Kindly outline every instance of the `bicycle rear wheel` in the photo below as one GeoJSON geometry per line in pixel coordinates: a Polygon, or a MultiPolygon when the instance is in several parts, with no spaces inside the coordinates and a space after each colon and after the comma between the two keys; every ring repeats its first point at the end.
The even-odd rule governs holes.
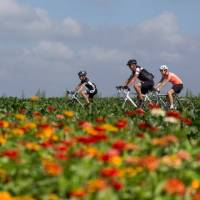
{"type": "Polygon", "coordinates": [[[189,113],[194,114],[195,108],[193,103],[190,99],[186,98],[180,98],[176,97],[175,102],[176,103],[174,103],[178,110],[183,111],[181,112],[185,111],[189,113]]]}

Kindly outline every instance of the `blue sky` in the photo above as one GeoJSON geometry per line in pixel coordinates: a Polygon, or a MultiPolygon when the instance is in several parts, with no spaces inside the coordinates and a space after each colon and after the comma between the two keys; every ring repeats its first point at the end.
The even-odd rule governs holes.
{"type": "Polygon", "coordinates": [[[190,32],[200,31],[199,21],[200,13],[199,15],[200,4],[200,0],[194,0],[190,1],[186,0],[58,0],[60,1],[52,0],[20,0],[20,2],[37,7],[47,9],[50,15],[60,19],[69,16],[84,23],[98,26],[99,25],[120,25],[124,26],[137,24],[145,20],[156,16],[163,12],[172,12],[176,15],[181,27],[183,31],[190,32]]]}
{"type": "Polygon", "coordinates": [[[179,75],[184,81],[184,91],[189,88],[195,95],[200,93],[199,84],[200,86],[199,74],[200,72],[198,59],[200,52],[200,28],[199,24],[200,14],[200,0],[194,0],[190,1],[186,0],[47,0],[0,0],[0,94],[6,94],[10,96],[20,96],[23,89],[26,96],[34,95],[38,88],[45,90],[48,96],[62,96],[66,88],[73,89],[78,82],[77,72],[80,70],[87,70],[92,81],[96,82],[100,92],[104,95],[110,95],[115,93],[115,86],[120,84],[131,74],[125,65],[128,59],[133,58],[137,59],[139,64],[155,74],[155,79],[156,83],[160,79],[160,75],[158,69],[160,65],[167,64],[171,70],[179,75]]]}

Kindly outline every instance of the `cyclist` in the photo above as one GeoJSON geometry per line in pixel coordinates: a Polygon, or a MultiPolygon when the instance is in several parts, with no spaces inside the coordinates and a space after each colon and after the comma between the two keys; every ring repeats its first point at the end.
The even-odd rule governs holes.
{"type": "Polygon", "coordinates": [[[87,104],[85,105],[89,105],[93,98],[96,93],[97,95],[97,89],[95,84],[89,81],[89,78],[87,76],[87,72],[85,71],[80,71],[78,74],[79,78],[81,81],[78,85],[75,90],[76,91],[82,95],[85,99],[87,104]]]}
{"type": "Polygon", "coordinates": [[[138,96],[139,103],[141,103],[143,98],[144,94],[148,93],[149,91],[153,89],[154,83],[154,75],[138,65],[137,66],[137,61],[134,59],[130,59],[127,63],[128,66],[132,73],[130,77],[125,81],[124,88],[129,87],[127,86],[133,84],[138,96]],[[137,78],[140,82],[136,82],[137,78]]]}
{"type": "Polygon", "coordinates": [[[174,109],[173,98],[173,94],[176,93],[176,94],[180,93],[183,88],[183,81],[175,74],[169,71],[168,67],[166,65],[162,65],[160,68],[160,70],[162,77],[158,84],[155,87],[155,89],[159,92],[168,82],[172,83],[172,87],[167,93],[167,94],[169,101],[170,105],[170,109],[174,109]]]}

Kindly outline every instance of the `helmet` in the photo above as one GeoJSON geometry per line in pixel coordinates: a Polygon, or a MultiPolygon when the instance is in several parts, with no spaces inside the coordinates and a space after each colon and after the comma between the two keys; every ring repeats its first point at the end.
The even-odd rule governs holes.
{"type": "Polygon", "coordinates": [[[79,78],[81,76],[86,76],[87,74],[87,72],[85,71],[80,71],[78,74],[79,78]]]}
{"type": "Polygon", "coordinates": [[[168,70],[168,67],[166,65],[162,65],[161,67],[160,65],[160,70],[163,71],[164,70],[168,70]]]}
{"type": "Polygon", "coordinates": [[[137,61],[134,59],[130,59],[129,61],[128,59],[127,65],[136,64],[137,64],[137,61]]]}

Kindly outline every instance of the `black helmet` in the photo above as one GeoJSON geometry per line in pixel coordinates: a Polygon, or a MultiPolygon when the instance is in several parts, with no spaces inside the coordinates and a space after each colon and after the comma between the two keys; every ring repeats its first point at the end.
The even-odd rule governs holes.
{"type": "Polygon", "coordinates": [[[80,71],[78,74],[79,78],[81,76],[86,76],[87,74],[87,72],[85,71],[80,71]]]}
{"type": "Polygon", "coordinates": [[[129,61],[128,59],[127,65],[136,64],[137,64],[137,61],[134,59],[130,59],[129,61]]]}

